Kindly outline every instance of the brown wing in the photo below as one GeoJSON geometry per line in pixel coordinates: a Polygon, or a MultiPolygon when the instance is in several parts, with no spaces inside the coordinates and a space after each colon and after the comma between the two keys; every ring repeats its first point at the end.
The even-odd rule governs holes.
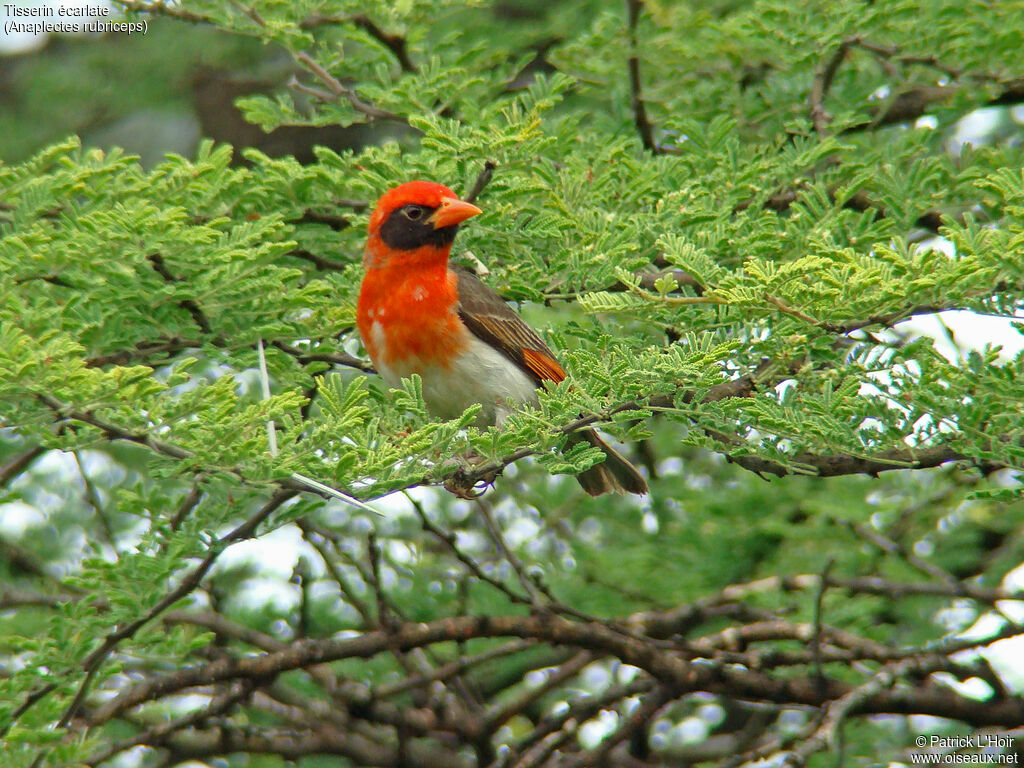
{"type": "Polygon", "coordinates": [[[544,380],[563,381],[565,373],[552,352],[544,342],[502,298],[473,274],[463,269],[452,269],[458,280],[459,316],[473,334],[498,349],[539,383],[544,380]]]}

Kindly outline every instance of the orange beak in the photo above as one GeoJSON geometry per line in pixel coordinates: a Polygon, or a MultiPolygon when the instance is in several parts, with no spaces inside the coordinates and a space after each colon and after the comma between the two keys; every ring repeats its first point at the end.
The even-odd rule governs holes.
{"type": "Polygon", "coordinates": [[[459,224],[467,219],[482,213],[481,209],[474,205],[456,198],[443,198],[440,206],[427,221],[433,225],[435,229],[447,227],[459,224]]]}

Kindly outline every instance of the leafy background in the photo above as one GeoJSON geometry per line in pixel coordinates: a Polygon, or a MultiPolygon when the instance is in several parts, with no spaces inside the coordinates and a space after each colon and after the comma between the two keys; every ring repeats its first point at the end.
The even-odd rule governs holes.
{"type": "Polygon", "coordinates": [[[41,51],[1,60],[8,77],[0,119],[0,297],[0,729],[5,765],[614,765],[775,762],[909,763],[917,736],[997,732],[1018,751],[1024,682],[1018,669],[1022,554],[1020,324],[1024,253],[1020,51],[1024,14],[1016,3],[632,2],[508,3],[119,3],[149,34],[51,40],[41,51]],[[476,196],[485,213],[460,233],[454,258],[478,271],[553,342],[572,378],[496,433],[429,419],[414,381],[389,393],[374,375],[352,327],[366,217],[377,195],[397,182],[422,176],[476,196]],[[562,454],[566,431],[587,421],[625,442],[652,482],[649,498],[585,498],[570,476],[596,459],[584,447],[562,454]],[[471,501],[442,490],[466,491],[500,469],[493,488],[471,501]],[[272,396],[261,395],[258,345],[264,344],[272,396]]]}

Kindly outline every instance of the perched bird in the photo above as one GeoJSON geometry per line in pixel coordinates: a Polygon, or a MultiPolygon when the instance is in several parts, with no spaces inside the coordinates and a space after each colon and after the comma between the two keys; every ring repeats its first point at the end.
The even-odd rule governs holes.
{"type": "MultiPolygon", "coordinates": [[[[379,373],[390,386],[397,386],[403,377],[420,375],[424,400],[431,413],[442,418],[456,418],[473,403],[483,405],[478,421],[481,426],[500,425],[517,405],[538,403],[537,389],[545,380],[562,381],[566,374],[547,345],[498,294],[469,272],[448,267],[449,254],[460,223],[482,212],[477,206],[461,200],[445,185],[415,180],[390,190],[381,197],[370,219],[363,261],[365,271],[357,307],[357,324],[367,350],[379,373]]],[[[634,466],[590,429],[572,433],[569,444],[585,441],[603,450],[605,459],[577,476],[582,488],[592,496],[610,492],[647,493],[647,484],[634,466]]]]}

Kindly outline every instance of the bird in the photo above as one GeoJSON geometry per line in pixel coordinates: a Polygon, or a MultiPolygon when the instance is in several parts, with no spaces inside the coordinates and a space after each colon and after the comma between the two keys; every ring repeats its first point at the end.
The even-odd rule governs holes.
{"type": "MultiPolygon", "coordinates": [[[[483,211],[440,183],[418,180],[396,186],[381,196],[369,220],[367,240],[363,256],[364,271],[356,311],[357,328],[375,368],[390,387],[398,387],[403,378],[420,375],[423,398],[429,412],[438,418],[455,419],[474,403],[482,405],[476,425],[500,427],[511,412],[523,405],[538,406],[538,389],[546,381],[561,382],[567,375],[546,342],[493,290],[470,271],[449,265],[449,256],[460,224],[483,211]]],[[[601,439],[592,428],[570,433],[568,445],[587,442],[603,451],[604,459],[576,476],[586,493],[596,496],[610,492],[644,494],[649,490],[643,477],[629,461],[601,439]]]]}

